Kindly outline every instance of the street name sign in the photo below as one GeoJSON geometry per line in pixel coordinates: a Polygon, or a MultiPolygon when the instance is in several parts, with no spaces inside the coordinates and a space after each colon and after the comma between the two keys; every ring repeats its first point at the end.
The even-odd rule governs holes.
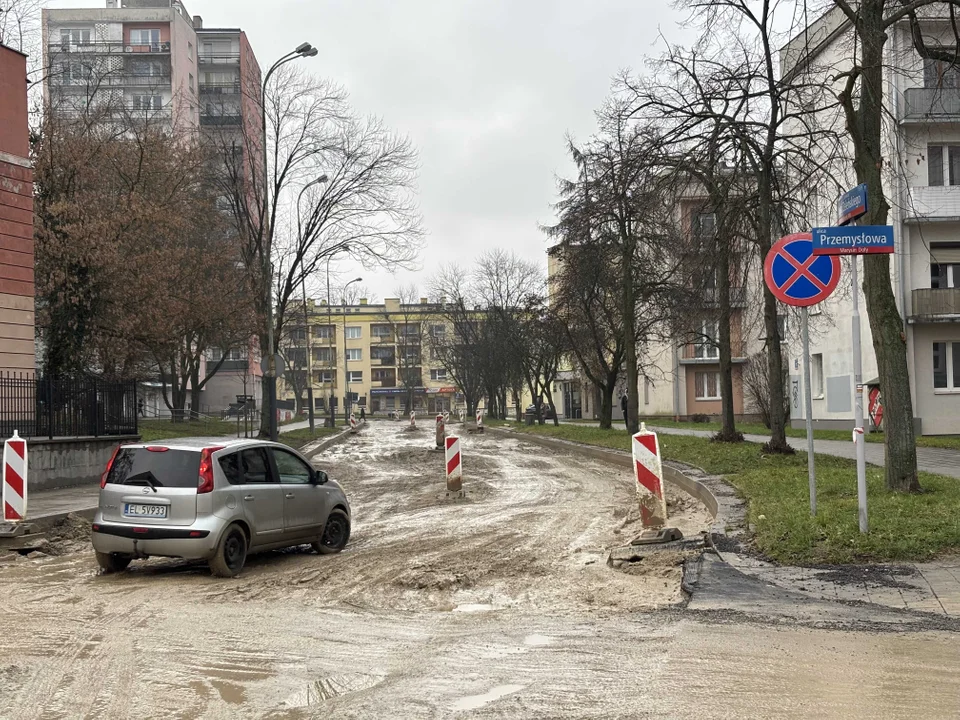
{"type": "Polygon", "coordinates": [[[835,290],[840,278],[840,261],[838,257],[814,255],[811,233],[798,233],[781,238],[775,243],[765,258],[764,267],[764,277],[767,285],[776,298],[786,304],[799,307],[807,307],[824,301],[835,290]]]}
{"type": "Polygon", "coordinates": [[[886,253],[893,253],[895,248],[893,230],[892,226],[862,226],[856,225],[843,227],[821,227],[812,229],[813,254],[818,256],[823,255],[852,255],[886,253]]]}
{"type": "Polygon", "coordinates": [[[843,226],[864,215],[867,211],[867,188],[866,184],[861,184],[840,196],[838,203],[838,225],[843,226]]]}

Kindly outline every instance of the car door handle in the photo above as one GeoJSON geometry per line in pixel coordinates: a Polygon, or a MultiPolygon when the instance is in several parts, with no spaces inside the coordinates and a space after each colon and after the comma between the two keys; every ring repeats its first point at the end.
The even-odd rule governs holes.
{"type": "Polygon", "coordinates": [[[251,501],[255,500],[255,497],[251,495],[246,495],[248,496],[244,496],[244,500],[247,501],[251,501]]]}
{"type": "Polygon", "coordinates": [[[292,493],[287,493],[284,497],[288,499],[292,499],[296,496],[292,493]]]}

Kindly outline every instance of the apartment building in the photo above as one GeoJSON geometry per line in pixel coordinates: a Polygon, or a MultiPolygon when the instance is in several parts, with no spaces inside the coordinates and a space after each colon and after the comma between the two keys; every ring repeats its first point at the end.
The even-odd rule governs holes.
{"type": "MultiPolygon", "coordinates": [[[[922,434],[960,434],[960,75],[956,67],[922,59],[914,48],[907,19],[889,28],[884,67],[885,103],[891,115],[884,124],[885,156],[891,158],[884,181],[896,246],[890,263],[893,286],[904,325],[916,428],[922,434]]],[[[844,428],[853,427],[854,391],[852,356],[851,307],[850,294],[840,291],[816,309],[812,320],[811,359],[814,426],[844,428]]],[[[852,31],[846,17],[838,9],[825,13],[781,50],[782,73],[825,67],[833,74],[851,65],[852,31]]],[[[920,16],[921,31],[928,45],[954,48],[957,43],[949,16],[928,10],[920,16]]],[[[878,386],[877,364],[870,327],[865,311],[862,323],[863,377],[867,387],[878,386]]],[[[835,204],[811,209],[811,226],[835,224],[835,204]]],[[[791,345],[791,384],[802,389],[801,351],[797,342],[791,345]]],[[[804,423],[802,403],[796,403],[791,416],[795,425],[804,423]]],[[[846,179],[848,188],[857,184],[851,173],[846,179]]],[[[846,277],[840,287],[850,286],[846,277]]],[[[866,303],[861,292],[861,309],[866,303]]]]}
{"type": "MultiPolygon", "coordinates": [[[[688,241],[687,265],[689,309],[662,327],[671,339],[655,341],[638,348],[639,378],[639,416],[665,416],[683,420],[696,416],[718,417],[721,413],[717,272],[708,250],[698,251],[700,247],[709,248],[715,236],[716,217],[700,188],[690,186],[677,202],[677,219],[688,241]]],[[[755,419],[756,413],[744,394],[743,372],[750,357],[762,349],[762,320],[758,313],[760,305],[752,295],[759,293],[758,281],[736,257],[731,266],[731,317],[734,411],[739,418],[755,419]]],[[[556,381],[554,401],[563,417],[596,419],[600,416],[601,395],[572,355],[567,360],[556,381]]],[[[562,246],[555,246],[548,251],[548,272],[552,288],[563,263],[562,246]]],[[[622,380],[614,394],[613,419],[622,419],[619,397],[627,390],[622,380]]]]}
{"type": "Polygon", "coordinates": [[[33,187],[33,177],[29,154],[26,55],[0,44],[0,371],[12,371],[32,375],[35,369],[34,315],[33,187]]]}
{"type": "MultiPolygon", "coordinates": [[[[182,0],[107,0],[104,8],[43,9],[42,26],[47,67],[43,93],[50,113],[66,117],[82,115],[100,122],[149,122],[179,134],[199,133],[226,155],[226,166],[250,183],[255,181],[264,146],[260,114],[261,69],[245,33],[239,28],[205,28],[201,16],[191,16],[182,0]]],[[[260,404],[261,374],[257,344],[252,341],[249,347],[229,350],[230,356],[203,387],[200,412],[218,412],[245,395],[260,404]]],[[[159,381],[142,386],[148,409],[162,416],[167,414],[159,381]]],[[[199,374],[204,378],[207,364],[218,362],[223,355],[213,351],[207,356],[199,374]]]]}
{"type": "MultiPolygon", "coordinates": [[[[444,340],[452,330],[441,305],[422,298],[415,304],[403,303],[397,298],[386,298],[383,304],[371,304],[363,298],[355,305],[333,305],[307,299],[308,325],[301,323],[288,334],[281,347],[289,371],[304,371],[308,366],[306,350],[310,350],[309,363],[316,413],[326,413],[332,401],[337,411],[342,412],[349,396],[354,408],[363,407],[367,413],[386,414],[391,412],[406,413],[412,410],[428,414],[452,410],[463,402],[453,381],[439,361],[431,345],[433,339],[444,340]],[[407,405],[412,388],[413,407],[407,405]]],[[[278,383],[278,396],[286,400],[294,399],[297,389],[305,399],[304,388],[295,388],[289,372],[278,383]]]]}

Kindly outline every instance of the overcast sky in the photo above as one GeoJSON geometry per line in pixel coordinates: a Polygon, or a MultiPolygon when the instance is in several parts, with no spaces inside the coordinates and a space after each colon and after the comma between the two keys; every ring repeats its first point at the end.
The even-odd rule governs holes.
{"type": "MultiPolygon", "coordinates": [[[[546,241],[537,224],[550,222],[556,175],[571,172],[564,150],[564,133],[585,139],[594,128],[593,110],[604,100],[612,76],[622,67],[641,68],[644,55],[659,53],[658,32],[675,41],[682,38],[669,0],[184,0],[189,12],[203,16],[205,26],[243,27],[263,68],[304,40],[320,48],[318,57],[300,61],[346,86],[358,111],[381,116],[390,127],[411,137],[420,152],[420,201],[428,235],[420,272],[394,277],[387,273],[343,267],[344,276],[364,275],[365,283],[379,298],[392,295],[399,284],[414,282],[423,289],[438,265],[454,260],[466,266],[483,249],[503,247],[545,264],[546,241]]],[[[53,0],[51,7],[103,7],[103,0],[53,0]]]]}

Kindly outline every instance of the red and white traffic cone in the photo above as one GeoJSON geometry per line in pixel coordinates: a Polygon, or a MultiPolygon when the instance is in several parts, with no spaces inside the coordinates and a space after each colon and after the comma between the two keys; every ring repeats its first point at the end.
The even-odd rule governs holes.
{"type": "Polygon", "coordinates": [[[663,468],[657,433],[646,430],[645,423],[641,423],[640,432],[632,436],[632,450],[636,483],[637,497],[644,530],[639,537],[633,540],[633,544],[653,543],[681,539],[682,535],[677,528],[665,528],[667,521],[667,509],[663,481],[663,468]]]}

